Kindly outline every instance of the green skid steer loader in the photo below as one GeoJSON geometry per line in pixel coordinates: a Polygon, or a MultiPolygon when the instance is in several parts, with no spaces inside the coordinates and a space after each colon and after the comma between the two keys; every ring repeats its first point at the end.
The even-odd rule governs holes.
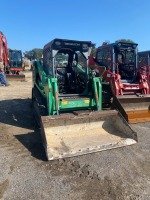
{"type": "Polygon", "coordinates": [[[89,41],[81,41],[61,39],[55,39],[44,46],[43,53],[43,61],[35,61],[33,73],[33,82],[32,97],[34,116],[40,127],[43,142],[48,160],[52,160],[66,157],[70,157],[119,147],[133,144],[137,142],[137,136],[119,112],[115,110],[102,110],[102,94],[101,77],[96,77],[93,71],[89,70],[88,65],[88,57],[90,54],[93,44],[89,41]]]}

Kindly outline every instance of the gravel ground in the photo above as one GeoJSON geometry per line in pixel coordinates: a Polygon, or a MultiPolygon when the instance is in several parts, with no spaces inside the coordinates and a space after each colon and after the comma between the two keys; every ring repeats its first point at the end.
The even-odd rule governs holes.
{"type": "Polygon", "coordinates": [[[41,143],[39,132],[34,123],[32,115],[31,102],[31,91],[32,85],[31,76],[31,72],[26,72],[26,81],[10,82],[10,87],[0,87],[0,171],[0,199],[7,200],[14,200],[18,199],[29,200],[42,200],[40,199],[49,200],[150,200],[150,194],[150,123],[144,123],[136,125],[132,125],[132,128],[137,131],[139,142],[134,145],[125,147],[86,155],[82,156],[51,161],[47,162],[45,156],[44,150],[41,143]]]}

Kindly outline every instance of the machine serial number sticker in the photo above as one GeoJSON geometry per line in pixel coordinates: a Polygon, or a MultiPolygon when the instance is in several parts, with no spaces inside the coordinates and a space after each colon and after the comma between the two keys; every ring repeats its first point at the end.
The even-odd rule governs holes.
{"type": "Polygon", "coordinates": [[[85,103],[89,103],[89,100],[84,100],[85,103]]]}
{"type": "Polygon", "coordinates": [[[69,102],[66,101],[62,101],[62,105],[65,105],[69,102]]]}

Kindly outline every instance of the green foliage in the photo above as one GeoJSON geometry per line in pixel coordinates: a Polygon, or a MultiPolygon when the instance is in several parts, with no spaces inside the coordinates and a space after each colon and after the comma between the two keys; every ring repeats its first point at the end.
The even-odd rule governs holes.
{"type": "Polygon", "coordinates": [[[37,48],[35,48],[29,51],[25,51],[24,53],[24,56],[31,60],[34,59],[38,59],[42,58],[42,51],[44,50],[37,48]]]}
{"type": "Polygon", "coordinates": [[[124,42],[131,43],[135,43],[133,40],[129,39],[119,39],[114,42],[124,42]]]}

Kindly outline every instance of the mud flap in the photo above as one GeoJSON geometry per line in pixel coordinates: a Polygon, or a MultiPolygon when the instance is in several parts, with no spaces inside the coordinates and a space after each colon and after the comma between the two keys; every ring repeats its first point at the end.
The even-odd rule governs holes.
{"type": "Polygon", "coordinates": [[[121,113],[128,123],[132,124],[135,123],[150,122],[150,95],[125,95],[121,96],[122,95],[118,96],[114,96],[113,99],[113,104],[116,109],[121,112],[121,113]]]}

